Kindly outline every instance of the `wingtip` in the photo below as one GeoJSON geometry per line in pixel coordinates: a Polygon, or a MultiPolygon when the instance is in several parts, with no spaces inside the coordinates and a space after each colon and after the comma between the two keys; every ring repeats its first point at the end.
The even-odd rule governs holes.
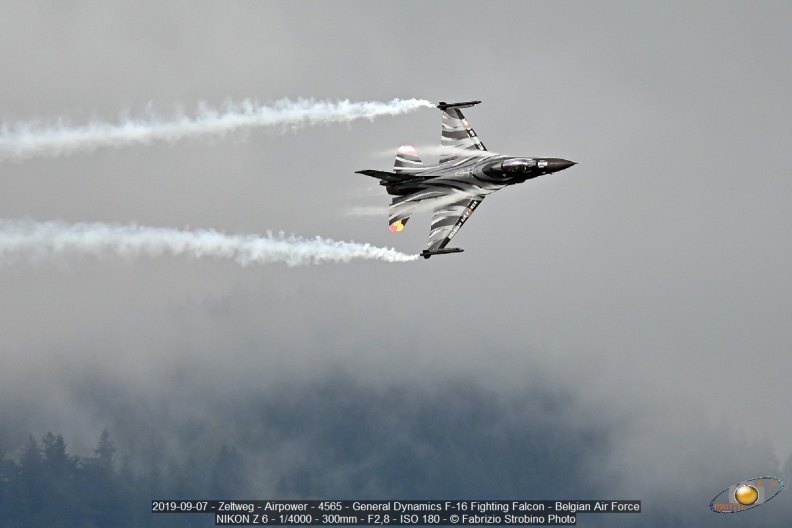
{"type": "Polygon", "coordinates": [[[442,249],[430,250],[425,250],[419,255],[426,259],[427,259],[434,255],[438,255],[454,253],[460,253],[465,250],[461,248],[440,248],[442,249]]]}
{"type": "Polygon", "coordinates": [[[454,103],[448,103],[442,101],[436,104],[436,107],[442,110],[445,110],[449,108],[467,108],[481,103],[480,99],[475,101],[470,101],[454,103]]]}

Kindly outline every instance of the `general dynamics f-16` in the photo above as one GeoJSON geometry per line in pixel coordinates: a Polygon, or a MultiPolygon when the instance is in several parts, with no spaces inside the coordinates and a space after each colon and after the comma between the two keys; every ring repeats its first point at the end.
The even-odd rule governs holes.
{"type": "Polygon", "coordinates": [[[480,104],[480,100],[457,103],[439,102],[437,106],[443,114],[439,165],[425,166],[412,145],[404,145],[398,149],[393,172],[365,170],[356,172],[377,178],[393,198],[389,208],[389,226],[391,231],[397,232],[402,230],[413,213],[419,210],[422,201],[434,210],[427,247],[420,255],[428,259],[433,255],[462,252],[462,248],[446,248],[447,244],[455,236],[486,196],[507,186],[524,182],[529,179],[563,170],[576,163],[558,158],[528,157],[512,157],[489,153],[459,109],[480,104]]]}

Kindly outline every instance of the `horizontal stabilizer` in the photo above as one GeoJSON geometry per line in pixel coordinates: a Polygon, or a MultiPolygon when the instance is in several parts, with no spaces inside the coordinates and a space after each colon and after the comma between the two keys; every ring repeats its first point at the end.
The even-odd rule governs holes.
{"type": "Polygon", "coordinates": [[[376,170],[359,170],[361,171],[356,171],[356,173],[370,176],[375,177],[381,179],[388,179],[395,176],[398,177],[396,173],[384,171],[376,170]]]}
{"type": "Polygon", "coordinates": [[[465,251],[461,248],[441,248],[443,249],[429,250],[425,250],[419,255],[426,259],[430,258],[432,255],[436,255],[454,253],[459,253],[465,251]]]}
{"type": "Polygon", "coordinates": [[[359,171],[356,171],[356,173],[362,174],[377,178],[386,182],[391,183],[396,183],[405,181],[405,180],[414,178],[413,176],[391,172],[376,170],[363,170],[359,171]]]}
{"type": "Polygon", "coordinates": [[[445,110],[451,108],[466,108],[471,107],[482,102],[480,101],[470,101],[466,102],[453,103],[439,102],[436,106],[441,110],[445,110]]]}

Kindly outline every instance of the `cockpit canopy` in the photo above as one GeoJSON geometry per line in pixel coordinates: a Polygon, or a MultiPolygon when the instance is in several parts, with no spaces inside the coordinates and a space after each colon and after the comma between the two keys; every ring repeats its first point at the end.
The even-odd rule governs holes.
{"type": "Polygon", "coordinates": [[[527,172],[537,166],[536,160],[532,159],[509,159],[502,162],[498,168],[505,173],[514,174],[527,172]]]}

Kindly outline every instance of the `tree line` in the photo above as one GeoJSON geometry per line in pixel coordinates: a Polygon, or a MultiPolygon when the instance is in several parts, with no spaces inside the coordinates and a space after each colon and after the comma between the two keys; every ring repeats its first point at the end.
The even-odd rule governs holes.
{"type": "Polygon", "coordinates": [[[214,522],[207,514],[151,514],[151,500],[158,499],[238,498],[247,494],[245,472],[242,458],[234,448],[223,446],[207,461],[188,457],[183,463],[169,462],[164,469],[153,463],[147,470],[132,469],[126,456],[119,465],[116,460],[116,448],[106,428],[101,434],[91,456],[82,457],[69,454],[63,436],[48,432],[38,441],[31,435],[14,459],[0,448],[0,528],[72,527],[79,528],[158,526],[209,526],[214,522]]]}

